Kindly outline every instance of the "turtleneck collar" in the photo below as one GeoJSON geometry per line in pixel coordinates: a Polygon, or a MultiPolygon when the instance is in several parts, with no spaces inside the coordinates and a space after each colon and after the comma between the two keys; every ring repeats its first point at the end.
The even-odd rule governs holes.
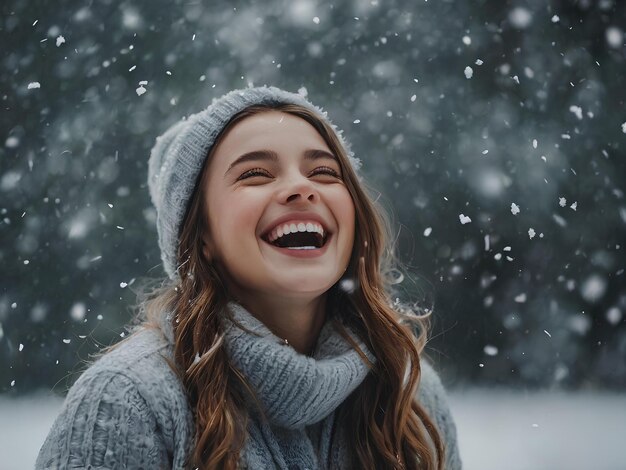
{"type": "MultiPolygon", "coordinates": [[[[224,323],[226,347],[233,365],[241,371],[255,392],[270,423],[288,429],[298,429],[319,422],[333,412],[363,381],[369,369],[357,352],[339,333],[329,320],[322,328],[312,357],[301,354],[275,335],[260,321],[239,304],[231,302],[227,305],[234,321],[225,316],[224,323]],[[245,331],[238,324],[250,331],[245,331]]],[[[372,363],[376,360],[369,350],[348,330],[350,334],[372,363]]]]}
{"type": "MultiPolygon", "coordinates": [[[[320,421],[332,413],[362,382],[370,370],[357,352],[340,334],[331,321],[327,320],[320,332],[312,357],[301,354],[275,335],[260,321],[238,303],[229,302],[227,307],[232,315],[232,319],[227,315],[223,316],[225,343],[229,357],[235,367],[240,370],[254,391],[270,424],[289,429],[300,429],[320,421]]],[[[174,337],[170,314],[164,315],[160,326],[166,338],[173,344],[174,337]]],[[[353,332],[345,328],[373,364],[376,358],[353,332]]]]}

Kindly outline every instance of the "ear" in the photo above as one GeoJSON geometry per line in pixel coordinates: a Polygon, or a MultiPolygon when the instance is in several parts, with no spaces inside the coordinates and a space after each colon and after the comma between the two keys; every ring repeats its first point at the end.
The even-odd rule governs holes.
{"type": "Polygon", "coordinates": [[[211,241],[208,233],[204,233],[202,237],[202,252],[206,261],[210,263],[213,258],[213,245],[211,241]]]}

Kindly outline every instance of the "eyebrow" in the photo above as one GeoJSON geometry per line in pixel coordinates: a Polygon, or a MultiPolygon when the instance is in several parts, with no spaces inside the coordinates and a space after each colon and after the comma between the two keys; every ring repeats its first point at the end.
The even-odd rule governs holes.
{"type": "MultiPolygon", "coordinates": [[[[277,153],[271,150],[257,150],[248,152],[238,157],[228,168],[225,173],[226,174],[234,167],[243,163],[254,161],[264,161],[277,162],[279,158],[277,153]]],[[[338,162],[338,158],[330,152],[319,149],[308,149],[303,154],[305,160],[312,161],[323,158],[334,160],[338,162]]]]}

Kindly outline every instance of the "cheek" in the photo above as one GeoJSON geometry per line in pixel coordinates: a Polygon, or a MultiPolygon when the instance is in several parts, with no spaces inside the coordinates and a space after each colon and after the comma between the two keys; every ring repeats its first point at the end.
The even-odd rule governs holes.
{"type": "Polygon", "coordinates": [[[354,226],[355,220],[355,208],[353,200],[346,188],[345,192],[344,197],[343,207],[345,207],[346,214],[349,218],[352,224],[352,226],[354,226]]]}
{"type": "Polygon", "coordinates": [[[341,224],[347,235],[349,235],[349,242],[351,246],[354,240],[355,220],[355,210],[354,203],[347,189],[343,188],[342,192],[337,195],[335,202],[337,209],[338,222],[341,224]]]}
{"type": "Polygon", "coordinates": [[[263,198],[258,195],[249,194],[245,190],[222,195],[216,195],[209,205],[211,232],[216,242],[218,251],[223,253],[236,250],[243,240],[248,240],[252,238],[241,236],[254,234],[261,213],[263,198]]]}
{"type": "Polygon", "coordinates": [[[254,188],[245,188],[240,191],[231,194],[223,201],[223,216],[230,226],[236,229],[246,231],[255,230],[265,204],[265,198],[261,191],[253,191],[254,188]]]}

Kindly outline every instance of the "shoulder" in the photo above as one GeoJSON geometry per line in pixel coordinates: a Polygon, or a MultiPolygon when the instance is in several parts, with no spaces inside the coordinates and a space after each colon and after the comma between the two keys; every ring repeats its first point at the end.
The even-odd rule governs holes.
{"type": "Polygon", "coordinates": [[[456,426],[448,404],[447,395],[444,387],[438,375],[430,363],[422,357],[420,362],[421,370],[421,377],[418,392],[418,400],[432,420],[435,422],[446,448],[446,464],[445,468],[448,470],[461,468],[461,463],[458,448],[456,426]]]}
{"type": "Polygon", "coordinates": [[[426,409],[431,417],[435,418],[439,411],[443,411],[441,408],[447,407],[447,396],[443,385],[438,375],[431,364],[426,360],[423,357],[420,362],[421,372],[421,377],[418,390],[418,398],[420,402],[426,409]]]}
{"type": "MultiPolygon", "coordinates": [[[[157,421],[170,420],[174,416],[184,416],[189,413],[186,393],[179,377],[172,367],[173,361],[172,347],[158,329],[141,327],[128,338],[103,355],[86,370],[76,383],[73,388],[93,388],[103,386],[110,380],[127,383],[128,387],[132,388],[135,395],[143,401],[155,416],[157,421]]],[[[108,392],[125,403],[128,397],[120,396],[124,389],[118,387],[108,392]]]]}
{"type": "Polygon", "coordinates": [[[162,385],[168,382],[176,382],[178,377],[167,361],[172,359],[171,347],[159,331],[152,328],[140,327],[127,338],[116,345],[103,354],[83,372],[76,385],[82,381],[103,375],[113,374],[125,376],[139,388],[143,389],[155,385],[162,385]]]}
{"type": "Polygon", "coordinates": [[[182,462],[193,434],[192,419],[182,384],[166,360],[170,353],[168,344],[159,331],[142,328],[94,362],[81,376],[69,391],[60,414],[57,418],[40,452],[37,468],[48,468],[52,463],[62,465],[99,465],[132,466],[140,462],[145,466],[149,462],[178,461],[182,462]]]}

